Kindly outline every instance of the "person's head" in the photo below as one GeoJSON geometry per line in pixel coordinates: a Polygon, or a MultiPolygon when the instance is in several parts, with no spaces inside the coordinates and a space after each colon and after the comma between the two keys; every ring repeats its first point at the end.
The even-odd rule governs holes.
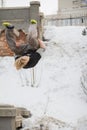
{"type": "Polygon", "coordinates": [[[37,21],[35,19],[31,19],[30,23],[33,24],[37,24],[37,21]]]}
{"type": "Polygon", "coordinates": [[[18,70],[22,68],[29,62],[30,58],[29,56],[23,56],[17,59],[16,60],[14,64],[14,65],[16,68],[18,70]]]}

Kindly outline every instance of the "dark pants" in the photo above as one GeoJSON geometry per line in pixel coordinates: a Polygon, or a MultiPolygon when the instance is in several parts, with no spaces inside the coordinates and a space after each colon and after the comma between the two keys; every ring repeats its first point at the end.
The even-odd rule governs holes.
{"type": "MultiPolygon", "coordinates": [[[[39,61],[41,59],[41,55],[37,52],[34,52],[29,55],[26,54],[25,57],[26,55],[30,57],[30,59],[28,63],[26,64],[28,65],[26,65],[22,68],[26,69],[34,67],[39,61]]],[[[19,58],[18,56],[16,59],[15,57],[15,60],[19,58]]],[[[24,56],[24,55],[23,54],[23,56],[24,56]]]]}

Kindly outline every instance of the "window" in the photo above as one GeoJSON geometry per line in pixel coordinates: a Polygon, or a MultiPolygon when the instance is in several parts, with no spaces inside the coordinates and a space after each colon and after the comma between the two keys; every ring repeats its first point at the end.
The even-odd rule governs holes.
{"type": "Polygon", "coordinates": [[[81,0],[81,7],[87,7],[87,0],[81,0]]]}
{"type": "Polygon", "coordinates": [[[74,0],[73,3],[74,5],[78,4],[78,0],[74,0]]]}

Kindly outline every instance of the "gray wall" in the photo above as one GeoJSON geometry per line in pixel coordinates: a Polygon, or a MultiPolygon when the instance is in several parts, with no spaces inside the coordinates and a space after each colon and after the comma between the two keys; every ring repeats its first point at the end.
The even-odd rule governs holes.
{"type": "Polygon", "coordinates": [[[10,8],[7,8],[3,9],[4,8],[0,9],[0,20],[9,20],[7,21],[12,20],[25,20],[26,21],[29,17],[29,8],[12,8],[14,9],[10,8]]]}
{"type": "Polygon", "coordinates": [[[20,28],[25,30],[26,31],[27,31],[27,27],[28,29],[30,19],[35,19],[39,22],[37,23],[40,24],[39,20],[40,22],[40,14],[39,10],[40,2],[38,1],[31,1],[30,4],[30,6],[28,7],[12,8],[0,8],[0,29],[1,29],[5,28],[2,26],[2,22],[10,22],[16,26],[16,28],[20,28]]]}

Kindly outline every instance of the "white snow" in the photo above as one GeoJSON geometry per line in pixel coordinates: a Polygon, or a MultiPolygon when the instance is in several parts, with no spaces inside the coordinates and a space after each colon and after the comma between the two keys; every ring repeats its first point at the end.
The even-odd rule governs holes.
{"type": "Polygon", "coordinates": [[[87,72],[86,68],[87,66],[87,35],[85,36],[82,35],[82,30],[85,28],[81,26],[76,27],[74,26],[64,27],[46,26],[45,29],[44,35],[46,39],[49,39],[49,42],[45,42],[47,46],[47,49],[43,57],[36,67],[35,68],[35,72],[36,78],[35,80],[38,85],[38,87],[31,87],[31,78],[33,70],[32,69],[28,69],[19,71],[16,70],[14,66],[14,58],[12,57],[8,57],[0,58],[0,103],[3,104],[11,104],[20,107],[25,107],[32,112],[32,117],[28,119],[24,120],[23,125],[24,127],[33,129],[41,123],[45,124],[43,130],[44,130],[48,127],[51,130],[86,130],[87,128],[87,96],[83,91],[82,87],[81,86],[81,79],[83,75],[83,73],[87,72]]]}

